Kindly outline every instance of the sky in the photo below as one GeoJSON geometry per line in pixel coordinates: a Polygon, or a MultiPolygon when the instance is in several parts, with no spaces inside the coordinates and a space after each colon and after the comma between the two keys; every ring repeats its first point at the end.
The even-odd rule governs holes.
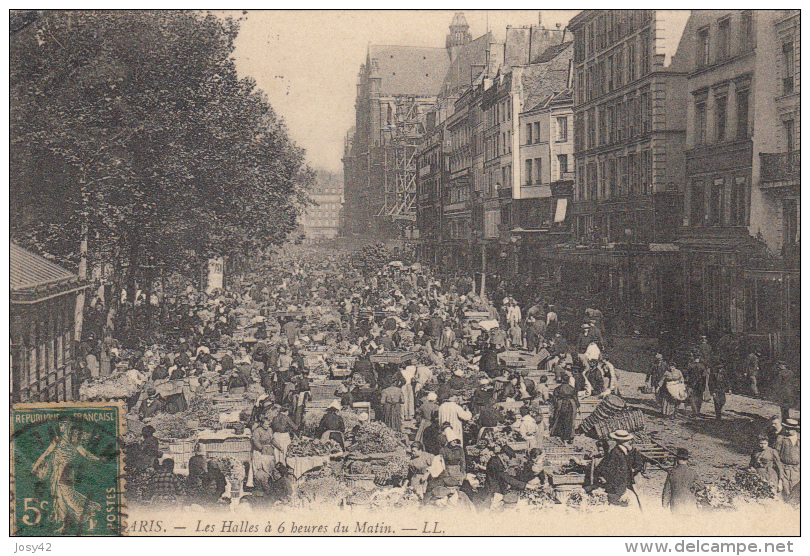
{"type": "MultiPolygon", "coordinates": [[[[342,159],[345,136],[355,119],[356,80],[360,65],[365,61],[368,44],[444,47],[449,25],[455,11],[249,11],[242,22],[234,54],[240,76],[252,76],[267,95],[276,113],[286,121],[291,138],[307,151],[307,162],[313,167],[337,172],[342,170],[342,159]]],[[[526,10],[496,11],[466,10],[465,14],[473,38],[482,36],[489,27],[497,40],[503,41],[506,25],[516,26],[536,24],[541,13],[543,25],[553,28],[559,22],[563,27],[578,11],[526,10]]]]}

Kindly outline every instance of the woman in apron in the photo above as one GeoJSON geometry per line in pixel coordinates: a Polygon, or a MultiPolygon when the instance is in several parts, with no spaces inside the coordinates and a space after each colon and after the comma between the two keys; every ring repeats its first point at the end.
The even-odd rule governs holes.
{"type": "Polygon", "coordinates": [[[402,417],[402,421],[409,421],[413,420],[415,412],[414,401],[414,390],[412,383],[416,373],[416,366],[407,366],[401,373],[404,383],[402,387],[403,403],[401,407],[402,417]]]}
{"type": "Polygon", "coordinates": [[[382,391],[380,402],[382,407],[383,421],[388,427],[397,432],[401,432],[402,425],[401,412],[401,406],[404,402],[404,398],[402,392],[402,379],[394,379],[392,384],[382,391]]]}
{"type": "Polygon", "coordinates": [[[674,366],[670,366],[669,370],[665,372],[658,384],[658,391],[661,402],[663,415],[674,419],[677,407],[686,399],[685,381],[682,372],[674,366]],[[678,392],[683,392],[683,398],[679,395],[673,394],[673,391],[678,392]]]}
{"type": "Polygon", "coordinates": [[[291,441],[291,434],[297,432],[297,426],[289,416],[289,409],[285,405],[273,419],[271,427],[273,431],[274,454],[276,461],[286,465],[287,460],[286,455],[287,449],[291,441]]]}

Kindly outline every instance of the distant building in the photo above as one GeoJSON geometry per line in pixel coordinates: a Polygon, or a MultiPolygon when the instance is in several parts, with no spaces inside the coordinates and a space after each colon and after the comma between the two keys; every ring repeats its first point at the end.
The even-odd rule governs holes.
{"type": "Polygon", "coordinates": [[[11,402],[40,401],[54,402],[77,399],[79,385],[75,373],[74,335],[76,302],[77,294],[85,287],[75,275],[42,257],[30,252],[11,242],[10,247],[10,314],[11,366],[11,402]]]}
{"type": "Polygon", "coordinates": [[[417,149],[425,130],[425,115],[435,103],[456,49],[467,39],[460,22],[454,18],[445,48],[373,45],[368,47],[367,57],[358,74],[356,105],[356,124],[344,150],[345,214],[349,233],[380,234],[394,237],[404,235],[405,228],[412,228],[416,220],[417,149]]]}
{"type": "Polygon", "coordinates": [[[317,173],[316,182],[309,191],[309,195],[314,204],[307,208],[301,220],[301,229],[306,241],[315,241],[321,239],[332,239],[338,236],[341,225],[341,214],[344,200],[343,179],[339,174],[322,171],[317,173]]]}
{"type": "Polygon", "coordinates": [[[694,10],[684,31],[692,48],[685,57],[688,62],[688,83],[686,153],[686,187],[683,193],[683,231],[680,242],[685,281],[684,302],[689,320],[713,332],[730,331],[756,337],[774,353],[784,353],[791,342],[797,342],[800,325],[800,268],[799,245],[800,170],[799,132],[800,114],[799,50],[800,46],[800,10],[694,10]]]}
{"type": "Polygon", "coordinates": [[[573,280],[564,280],[585,299],[612,310],[626,312],[625,317],[668,313],[669,320],[679,320],[679,259],[675,242],[681,213],[679,191],[683,190],[687,59],[681,54],[683,25],[672,17],[672,13],[664,10],[584,10],[569,22],[575,45],[574,127],[576,182],[571,210],[575,236],[580,246],[566,258],[573,280]]]}

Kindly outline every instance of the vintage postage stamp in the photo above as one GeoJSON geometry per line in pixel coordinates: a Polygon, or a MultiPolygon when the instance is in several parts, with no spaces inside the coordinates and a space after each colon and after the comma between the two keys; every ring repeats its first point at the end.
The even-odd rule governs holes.
{"type": "Polygon", "coordinates": [[[120,441],[125,428],[125,412],[119,402],[14,403],[10,417],[11,441],[10,473],[11,477],[10,506],[11,534],[19,536],[76,536],[81,535],[108,536],[121,535],[125,531],[124,514],[124,458],[120,441]]]}

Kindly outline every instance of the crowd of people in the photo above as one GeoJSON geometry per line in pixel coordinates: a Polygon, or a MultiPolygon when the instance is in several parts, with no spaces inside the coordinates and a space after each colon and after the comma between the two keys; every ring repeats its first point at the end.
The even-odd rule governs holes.
{"type": "MultiPolygon", "coordinates": [[[[254,486],[250,497],[272,501],[288,499],[293,493],[292,469],[287,460],[288,446],[300,435],[333,440],[348,452],[361,424],[379,420],[401,437],[409,458],[408,484],[428,503],[491,507],[509,500],[511,493],[538,490],[552,483],[542,461],[545,446],[570,446],[577,436],[577,416],[582,401],[623,395],[619,374],[607,356],[605,314],[591,306],[577,318],[577,333],[562,319],[553,301],[539,296],[520,303],[508,293],[496,299],[478,294],[470,278],[434,275],[428,268],[396,261],[371,270],[358,268],[349,253],[299,249],[280,252],[242,280],[231,281],[226,288],[207,293],[189,286],[162,309],[167,338],[159,348],[130,343],[131,350],[115,344],[112,321],[101,327],[102,341],[98,343],[95,326],[78,353],[84,380],[94,380],[111,372],[121,360],[145,382],[141,399],[130,400],[142,420],[187,409],[186,394],[159,395],[155,384],[197,377],[201,390],[237,395],[256,393],[244,424],[251,433],[251,454],[244,478],[254,486]],[[347,375],[333,392],[333,399],[313,431],[304,424],[312,401],[313,371],[303,352],[323,346],[322,362],[332,377],[342,358],[351,362],[347,375]],[[504,443],[492,442],[493,454],[477,474],[465,449],[504,429],[527,446],[518,454],[504,443]],[[532,374],[509,363],[515,351],[532,360],[532,374]],[[347,427],[345,411],[356,413],[358,425],[347,427]],[[388,354],[411,354],[407,359],[385,358],[388,354]]],[[[697,415],[704,401],[712,401],[719,420],[729,387],[727,374],[705,339],[692,350],[691,363],[682,371],[658,354],[647,379],[666,415],[674,416],[679,405],[688,402],[697,415]]],[[[215,504],[226,492],[226,472],[198,446],[183,480],[174,473],[175,461],[162,455],[152,427],[146,426],[136,450],[139,469],[152,471],[147,489],[153,497],[177,496],[184,481],[202,499],[215,504]]],[[[642,472],[646,461],[633,446],[634,435],[624,429],[611,432],[612,446],[600,442],[599,464],[589,478],[590,488],[604,489],[611,503],[628,505],[636,473],[642,472]]],[[[787,493],[798,484],[798,442],[792,432],[778,433],[751,458],[751,467],[787,493]]],[[[683,450],[665,485],[664,504],[674,509],[683,504],[683,484],[694,494],[698,478],[686,463],[690,456],[683,450]]],[[[139,298],[136,305],[157,306],[168,300],[139,298]]],[[[799,428],[786,419],[788,432],[799,428]]]]}

